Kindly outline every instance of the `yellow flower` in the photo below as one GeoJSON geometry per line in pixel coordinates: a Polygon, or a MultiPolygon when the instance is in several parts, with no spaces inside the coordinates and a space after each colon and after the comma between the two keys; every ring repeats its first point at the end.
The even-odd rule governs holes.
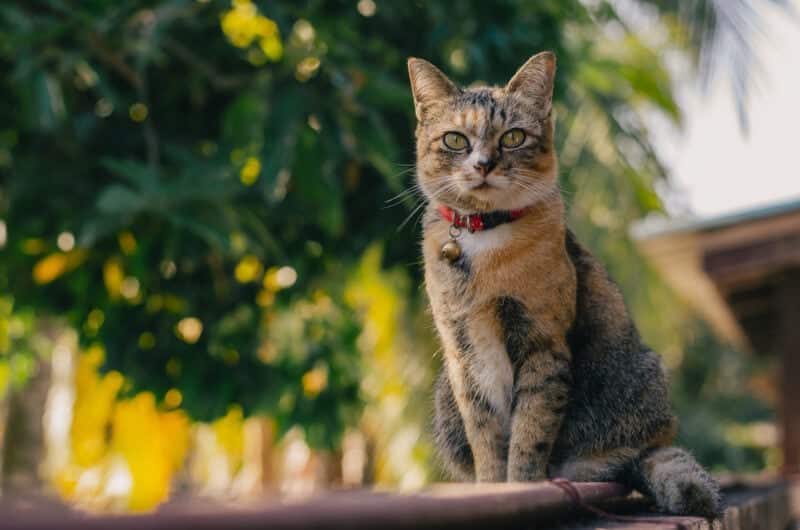
{"type": "Polygon", "coordinates": [[[254,31],[259,37],[266,38],[273,37],[278,35],[278,28],[276,23],[270,19],[259,15],[255,17],[253,24],[254,26],[254,31]]]}
{"type": "Polygon", "coordinates": [[[156,408],[155,396],[147,391],[136,395],[133,399],[119,402],[115,408],[112,421],[112,448],[114,452],[121,455],[127,463],[132,481],[132,486],[128,499],[128,507],[134,511],[150,510],[168,497],[172,477],[185,457],[190,428],[188,419],[182,411],[163,413],[156,408]]]}
{"type": "Polygon", "coordinates": [[[58,493],[63,497],[70,500],[74,498],[77,485],[79,481],[81,473],[81,468],[78,466],[71,465],[58,470],[53,478],[54,485],[58,493]]]}
{"type": "Polygon", "coordinates": [[[165,393],[164,400],[164,404],[169,408],[175,408],[181,405],[182,399],[182,395],[180,391],[174,388],[172,388],[165,393]]]}
{"type": "Polygon", "coordinates": [[[122,285],[125,280],[125,276],[120,259],[112,257],[106,261],[103,267],[103,275],[104,283],[109,294],[112,299],[120,298],[122,285]]]}
{"type": "Polygon", "coordinates": [[[129,116],[133,121],[138,122],[142,122],[146,120],[148,116],[149,111],[148,106],[141,102],[137,102],[130,106],[129,111],[129,116]]]}
{"type": "Polygon", "coordinates": [[[259,42],[260,47],[267,59],[273,62],[276,62],[280,60],[283,54],[283,46],[279,37],[276,35],[271,37],[262,38],[259,42]]]}
{"type": "Polygon", "coordinates": [[[308,397],[315,397],[321,393],[327,386],[328,380],[328,374],[327,367],[321,366],[313,369],[305,373],[302,377],[302,383],[304,394],[308,397]]]}
{"type": "Polygon", "coordinates": [[[96,345],[89,348],[79,357],[76,375],[76,398],[74,406],[71,433],[73,460],[76,465],[88,468],[98,463],[107,454],[106,430],[111,417],[116,397],[124,381],[120,373],[113,371],[102,377],[97,371],[104,358],[104,352],[101,346],[96,345]]]}
{"type": "Polygon", "coordinates": [[[80,250],[76,250],[66,253],[53,253],[38,261],[33,268],[32,275],[35,282],[39,284],[45,284],[49,283],[78,266],[83,260],[85,256],[85,252],[80,250]]]}
{"type": "Polygon", "coordinates": [[[257,257],[252,255],[245,256],[239,261],[234,270],[234,275],[237,281],[241,283],[247,283],[257,281],[260,279],[263,270],[263,266],[257,257]]]}
{"type": "MultiPolygon", "coordinates": [[[[125,505],[113,505],[137,511],[150,510],[167,499],[175,473],[180,469],[188,450],[191,425],[185,413],[180,410],[164,412],[158,408],[153,393],[141,393],[130,399],[118,400],[118,394],[125,381],[120,373],[113,371],[101,376],[98,371],[105,357],[102,346],[96,345],[89,348],[79,357],[75,382],[76,392],[70,436],[72,452],[70,463],[55,472],[53,482],[58,492],[65,498],[77,499],[92,506],[101,504],[105,506],[117,496],[125,505]],[[110,494],[112,481],[115,492],[110,494]]],[[[173,407],[180,405],[182,397],[177,389],[171,389],[165,397],[165,405],[173,407]]]]}
{"type": "Polygon", "coordinates": [[[243,425],[244,421],[242,408],[238,405],[231,405],[228,410],[227,414],[223,417],[213,422],[212,427],[218,442],[225,452],[234,468],[238,468],[242,461],[244,446],[244,438],[243,425]]]}
{"type": "Polygon", "coordinates": [[[224,13],[221,18],[221,27],[224,34],[233,45],[240,48],[247,48],[257,40],[266,57],[273,61],[279,60],[282,54],[282,47],[279,37],[279,31],[276,23],[272,20],[259,14],[257,7],[251,2],[247,0],[233,0],[232,8],[224,13]]]}
{"type": "Polygon", "coordinates": [[[33,269],[33,277],[37,284],[46,284],[52,282],[60,276],[66,271],[67,259],[66,254],[56,253],[51,254],[37,262],[33,269]]]}
{"type": "Polygon", "coordinates": [[[240,180],[244,185],[249,186],[255,183],[259,176],[261,171],[261,164],[259,159],[255,157],[248,157],[240,171],[240,180]]]}
{"type": "Polygon", "coordinates": [[[118,236],[118,240],[120,247],[125,254],[129,255],[136,251],[137,246],[137,242],[133,234],[129,231],[122,231],[118,236]]]}

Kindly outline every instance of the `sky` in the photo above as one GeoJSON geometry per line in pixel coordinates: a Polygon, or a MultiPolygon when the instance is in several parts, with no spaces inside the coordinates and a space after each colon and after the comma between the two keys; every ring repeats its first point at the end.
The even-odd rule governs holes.
{"type": "MultiPolygon", "coordinates": [[[[757,40],[755,50],[762,65],[755,78],[758,86],[750,98],[748,108],[750,127],[747,133],[741,131],[728,80],[720,75],[704,94],[696,82],[686,82],[678,86],[678,97],[685,114],[684,129],[658,128],[654,131],[656,144],[672,174],[672,191],[669,195],[679,197],[679,200],[666,200],[668,208],[673,215],[686,216],[687,212],[700,217],[709,217],[794,199],[800,199],[800,16],[793,19],[784,12],[770,9],[764,13],[764,35],[757,40]]],[[[795,14],[800,14],[800,0],[793,0],[795,14]]]]}

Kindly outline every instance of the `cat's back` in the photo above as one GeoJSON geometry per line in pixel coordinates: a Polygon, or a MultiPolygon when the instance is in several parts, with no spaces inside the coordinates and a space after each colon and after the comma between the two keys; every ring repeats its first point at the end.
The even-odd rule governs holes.
{"type": "Polygon", "coordinates": [[[567,338],[572,357],[573,389],[562,432],[554,452],[554,460],[564,459],[574,453],[590,453],[623,446],[634,447],[658,446],[668,443],[675,434],[676,422],[669,405],[667,381],[660,357],[643,343],[629,314],[620,291],[603,266],[577,239],[570,230],[565,235],[565,247],[576,272],[576,316],[567,338]]]}

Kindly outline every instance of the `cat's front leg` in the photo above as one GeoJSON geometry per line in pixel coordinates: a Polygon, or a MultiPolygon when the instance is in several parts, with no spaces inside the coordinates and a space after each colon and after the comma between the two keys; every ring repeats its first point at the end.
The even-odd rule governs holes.
{"type": "Polygon", "coordinates": [[[475,479],[479,482],[506,482],[508,443],[508,411],[498,409],[481,390],[474,374],[474,365],[466,365],[456,360],[448,362],[448,373],[452,383],[454,395],[462,418],[467,439],[469,443],[474,461],[475,479]]]}
{"type": "Polygon", "coordinates": [[[453,350],[446,355],[448,372],[457,404],[463,420],[466,436],[473,454],[476,480],[480,482],[500,482],[506,480],[511,401],[513,382],[513,371],[492,312],[486,307],[476,309],[473,313],[453,320],[453,350]]]}
{"type": "Polygon", "coordinates": [[[521,360],[514,385],[511,415],[511,431],[507,475],[509,481],[530,481],[546,479],[547,466],[552,448],[558,434],[569,397],[572,381],[570,366],[570,356],[566,348],[557,348],[550,351],[534,352],[525,359],[521,360]]]}

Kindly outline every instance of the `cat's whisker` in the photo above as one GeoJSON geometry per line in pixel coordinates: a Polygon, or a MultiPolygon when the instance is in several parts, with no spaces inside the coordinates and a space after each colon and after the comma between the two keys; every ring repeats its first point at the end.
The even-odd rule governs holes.
{"type": "MultiPolygon", "coordinates": [[[[436,190],[435,192],[431,194],[434,199],[440,199],[444,195],[453,191],[456,190],[461,190],[457,182],[453,182],[436,190]]],[[[461,192],[459,191],[458,198],[460,198],[461,192]]]]}
{"type": "Polygon", "coordinates": [[[427,203],[423,201],[412,210],[412,211],[397,228],[397,232],[400,232],[409,221],[413,218],[415,214],[419,212],[427,203]]]}
{"type": "Polygon", "coordinates": [[[559,189],[558,185],[554,183],[548,183],[544,185],[537,182],[527,182],[523,180],[517,179],[514,182],[517,186],[525,190],[530,191],[538,195],[547,194],[560,190],[559,189]]]}
{"type": "MultiPolygon", "coordinates": [[[[403,202],[409,197],[413,195],[423,195],[423,189],[419,183],[416,183],[387,200],[384,202],[389,206],[393,206],[398,203],[403,202]]],[[[450,178],[449,174],[444,176],[438,177],[429,180],[432,183],[436,183],[442,181],[448,181],[450,178]]]]}
{"type": "Polygon", "coordinates": [[[410,197],[421,194],[421,190],[420,186],[415,184],[415,185],[409,188],[386,200],[385,203],[387,207],[396,205],[403,202],[410,197]]]}
{"type": "MultiPolygon", "coordinates": [[[[415,165],[411,164],[394,164],[397,165],[404,166],[408,166],[398,172],[394,174],[389,177],[390,179],[394,179],[398,177],[406,175],[415,171],[415,165]]],[[[403,190],[395,196],[384,202],[389,202],[394,200],[402,196],[406,193],[411,189],[418,187],[418,183],[414,183],[410,188],[403,190]]]]}
{"type": "Polygon", "coordinates": [[[458,182],[449,176],[443,178],[435,179],[431,182],[445,181],[442,182],[436,187],[430,191],[431,195],[435,196],[439,194],[444,190],[450,190],[450,189],[458,186],[458,182]]]}
{"type": "Polygon", "coordinates": [[[396,175],[399,175],[414,170],[416,166],[415,164],[407,164],[395,163],[394,165],[398,166],[402,168],[396,175]]]}

